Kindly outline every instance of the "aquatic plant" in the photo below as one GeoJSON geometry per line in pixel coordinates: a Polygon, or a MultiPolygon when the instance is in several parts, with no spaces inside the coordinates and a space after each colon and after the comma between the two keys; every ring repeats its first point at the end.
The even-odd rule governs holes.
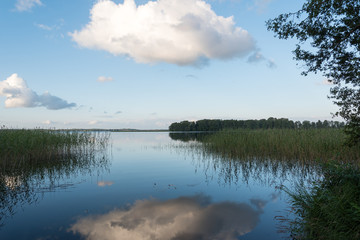
{"type": "Polygon", "coordinates": [[[0,228],[5,219],[15,214],[18,207],[27,204],[36,203],[41,196],[41,193],[69,187],[75,183],[65,182],[69,178],[79,174],[89,174],[95,169],[98,171],[109,168],[109,159],[107,158],[110,133],[106,132],[62,131],[38,129],[29,130],[23,129],[8,129],[2,128],[0,131],[0,228]]]}
{"type": "Polygon", "coordinates": [[[272,159],[284,161],[300,161],[303,163],[326,162],[334,160],[341,162],[350,162],[360,164],[360,146],[355,146],[351,147],[345,146],[346,136],[341,129],[328,129],[282,129],[250,130],[228,130],[217,132],[203,139],[203,147],[208,151],[231,158],[244,159],[259,158],[272,159]]]}
{"type": "Polygon", "coordinates": [[[306,187],[302,186],[298,186],[295,191],[284,190],[291,196],[292,212],[296,214],[297,218],[291,223],[289,228],[294,239],[360,239],[360,170],[352,165],[341,165],[337,163],[332,163],[324,166],[324,177],[321,181],[314,182],[310,190],[306,187]]]}
{"type": "Polygon", "coordinates": [[[0,164],[15,165],[22,161],[30,161],[35,162],[55,159],[64,158],[81,153],[86,149],[87,151],[91,150],[92,151],[98,148],[103,148],[107,143],[110,135],[106,133],[71,131],[60,131],[40,129],[3,129],[0,130],[0,164]]]}

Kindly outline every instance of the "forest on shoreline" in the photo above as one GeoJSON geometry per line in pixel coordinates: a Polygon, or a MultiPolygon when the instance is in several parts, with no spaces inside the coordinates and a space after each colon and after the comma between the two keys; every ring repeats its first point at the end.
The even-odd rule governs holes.
{"type": "Polygon", "coordinates": [[[186,121],[176,122],[172,123],[169,127],[169,131],[217,131],[225,129],[310,129],[333,128],[342,128],[345,126],[344,122],[334,121],[326,121],[328,120],[313,122],[305,120],[303,122],[290,120],[286,118],[275,118],[271,117],[267,119],[253,120],[230,120],[210,119],[206,119],[195,121],[186,121]]]}

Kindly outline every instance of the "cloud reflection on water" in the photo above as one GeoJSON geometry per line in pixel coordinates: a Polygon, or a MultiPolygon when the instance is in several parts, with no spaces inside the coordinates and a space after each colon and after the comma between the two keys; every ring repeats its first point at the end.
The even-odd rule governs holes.
{"type": "Polygon", "coordinates": [[[80,218],[76,223],[72,225],[69,231],[80,234],[89,240],[102,239],[106,240],[119,239],[130,239],[135,240],[139,239],[174,240],[199,240],[203,239],[224,240],[235,240],[240,236],[252,231],[259,221],[259,215],[263,212],[258,208],[254,209],[249,204],[230,202],[211,203],[210,198],[202,195],[198,195],[193,197],[181,197],[165,201],[153,200],[142,200],[136,201],[134,205],[125,210],[115,210],[103,215],[91,216],[80,218]]]}
{"type": "Polygon", "coordinates": [[[97,182],[97,185],[100,187],[104,187],[113,185],[114,182],[110,181],[101,181],[97,182]]]}

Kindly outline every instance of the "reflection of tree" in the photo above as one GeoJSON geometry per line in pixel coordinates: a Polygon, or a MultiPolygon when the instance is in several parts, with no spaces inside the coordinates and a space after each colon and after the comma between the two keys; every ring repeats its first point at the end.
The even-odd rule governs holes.
{"type": "Polygon", "coordinates": [[[19,161],[11,164],[7,163],[6,167],[0,167],[0,227],[5,224],[5,219],[15,214],[17,209],[24,206],[38,202],[41,198],[43,193],[67,188],[75,184],[68,180],[79,175],[92,174],[96,170],[98,175],[100,171],[108,170],[110,164],[107,149],[108,144],[100,147],[95,145],[87,146],[81,146],[65,156],[61,156],[47,160],[35,161],[19,161]]]}
{"type": "Polygon", "coordinates": [[[208,132],[197,132],[199,133],[193,132],[170,132],[169,135],[172,140],[178,140],[184,142],[195,141],[199,141],[201,142],[205,137],[210,135],[214,133],[208,132]]]}
{"type": "Polygon", "coordinates": [[[211,203],[210,198],[202,195],[191,197],[181,197],[164,201],[154,200],[144,200],[138,201],[128,209],[124,210],[115,210],[105,214],[97,216],[90,216],[79,219],[70,229],[73,233],[79,233],[84,236],[89,240],[98,239],[110,240],[115,239],[130,239],[134,240],[141,239],[155,239],[162,240],[175,239],[179,240],[202,239],[215,239],[232,240],[252,231],[259,222],[259,217],[262,212],[261,208],[267,201],[259,200],[254,200],[252,204],[255,206],[255,210],[251,205],[245,203],[227,202],[211,203]]]}

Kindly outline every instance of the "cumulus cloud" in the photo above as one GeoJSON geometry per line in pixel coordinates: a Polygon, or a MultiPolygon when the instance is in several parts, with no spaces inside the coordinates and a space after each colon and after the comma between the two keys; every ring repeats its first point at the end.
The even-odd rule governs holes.
{"type": "Polygon", "coordinates": [[[106,240],[121,239],[143,240],[152,239],[164,240],[175,239],[179,240],[200,239],[236,240],[240,236],[252,231],[256,226],[259,221],[260,212],[254,209],[249,205],[244,203],[224,202],[211,204],[209,198],[201,195],[193,197],[182,197],[165,201],[151,200],[147,200],[137,201],[129,210],[115,210],[103,215],[85,217],[78,220],[69,230],[75,233],[79,233],[89,240],[102,239],[106,240]]]}
{"type": "Polygon", "coordinates": [[[98,77],[97,81],[100,82],[108,82],[113,81],[113,78],[111,77],[99,76],[101,77],[98,77]]]}
{"type": "Polygon", "coordinates": [[[54,96],[47,92],[46,92],[41,95],[39,95],[27,86],[26,82],[16,74],[13,74],[5,80],[0,82],[0,96],[6,96],[5,105],[6,108],[25,107],[45,107],[51,110],[55,110],[74,107],[77,105],[74,103],[70,103],[58,97],[54,96]]]}
{"type": "Polygon", "coordinates": [[[165,62],[180,65],[197,65],[205,63],[210,59],[228,59],[245,56],[255,48],[254,40],[246,30],[236,26],[233,17],[218,16],[204,0],[164,0],[150,1],[146,4],[137,6],[134,0],[124,0],[123,4],[117,4],[110,0],[103,0],[96,3],[90,11],[90,22],[82,29],[69,34],[80,47],[105,50],[115,55],[126,55],[141,63],[150,63],[165,62]]]}
{"type": "Polygon", "coordinates": [[[42,2],[39,0],[17,0],[16,4],[15,5],[16,10],[21,12],[24,11],[28,11],[30,10],[37,5],[42,5],[42,2]]]}

